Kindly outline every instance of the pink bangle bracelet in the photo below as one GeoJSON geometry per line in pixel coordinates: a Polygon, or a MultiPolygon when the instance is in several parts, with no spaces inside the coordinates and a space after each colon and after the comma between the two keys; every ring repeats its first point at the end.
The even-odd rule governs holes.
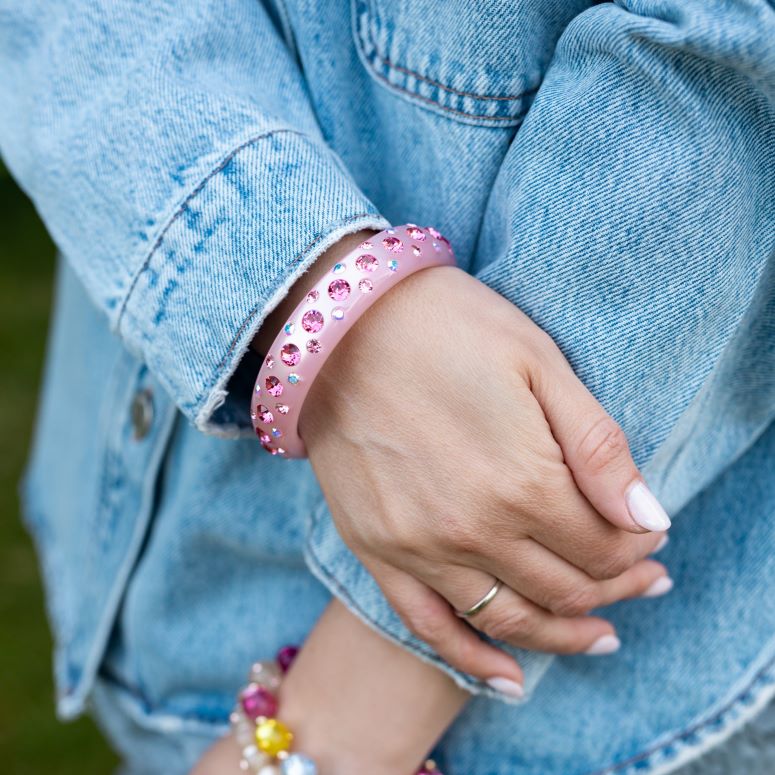
{"type": "Polygon", "coordinates": [[[298,432],[298,420],[306,396],[327,358],[349,329],[374,302],[401,280],[419,270],[434,266],[455,265],[455,257],[448,240],[432,227],[422,228],[412,224],[386,229],[368,239],[334,265],[306,295],[290,316],[272,345],[259,371],[251,401],[251,418],[262,445],[271,454],[291,458],[306,457],[306,448],[298,432]]]}

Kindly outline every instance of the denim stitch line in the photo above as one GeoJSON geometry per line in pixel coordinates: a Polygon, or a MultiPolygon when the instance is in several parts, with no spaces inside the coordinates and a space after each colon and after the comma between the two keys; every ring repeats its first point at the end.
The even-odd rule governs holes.
{"type": "Polygon", "coordinates": [[[775,664],[775,656],[768,660],[752,677],[749,683],[714,715],[689,727],[660,744],[646,749],[627,759],[603,769],[590,772],[589,775],[609,775],[641,762],[645,761],[655,754],[664,751],[676,743],[681,743],[706,728],[723,722],[726,715],[730,713],[755,686],[762,681],[775,664]]]}
{"type": "Polygon", "coordinates": [[[244,149],[260,141],[281,133],[293,134],[304,137],[304,133],[290,129],[274,129],[249,138],[229,152],[197,185],[184,199],[172,215],[157,237],[149,252],[136,273],[125,296],[116,320],[116,330],[120,328],[121,321],[132,294],[140,278],[149,265],[170,229],[186,211],[189,205],[201,192],[209,181],[218,174],[244,149]]]}
{"type": "MultiPolygon", "coordinates": [[[[369,42],[374,51],[374,56],[378,58],[381,62],[389,67],[455,95],[486,101],[516,101],[536,93],[540,87],[538,86],[524,91],[517,95],[504,96],[500,95],[486,95],[457,89],[446,85],[416,71],[397,64],[381,53],[371,32],[371,25],[367,23],[369,42]]],[[[364,8],[355,12],[367,16],[367,22],[371,20],[372,14],[368,9],[364,8]]]]}

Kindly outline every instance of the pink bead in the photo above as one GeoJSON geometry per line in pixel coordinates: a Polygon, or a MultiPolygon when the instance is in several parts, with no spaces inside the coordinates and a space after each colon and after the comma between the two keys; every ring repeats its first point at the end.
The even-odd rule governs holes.
{"type": "Polygon", "coordinates": [[[298,653],[299,649],[296,646],[288,645],[281,648],[277,653],[276,660],[279,666],[283,672],[287,672],[290,668],[298,653]]]}
{"type": "Polygon", "coordinates": [[[411,238],[418,241],[425,241],[426,237],[425,233],[421,229],[415,225],[411,224],[407,226],[407,233],[409,236],[411,238]]]}
{"type": "Polygon", "coordinates": [[[250,719],[254,720],[260,717],[272,718],[276,714],[278,705],[276,697],[267,689],[252,682],[240,693],[240,702],[245,713],[250,719]]]}
{"type": "Polygon", "coordinates": [[[324,322],[324,316],[319,310],[309,310],[302,316],[302,326],[307,333],[317,333],[323,328],[324,322]]]}
{"type": "Polygon", "coordinates": [[[278,378],[274,376],[269,376],[271,377],[266,378],[265,384],[267,392],[274,397],[277,397],[281,395],[283,391],[283,386],[278,378]]]}
{"type": "Polygon", "coordinates": [[[343,279],[338,279],[331,282],[328,287],[328,294],[331,299],[335,301],[343,301],[347,299],[351,290],[349,283],[343,279]]]}
{"type": "Polygon", "coordinates": [[[368,254],[362,254],[356,260],[356,266],[360,271],[372,272],[376,270],[378,266],[378,260],[374,255],[368,254]]]}
{"type": "Polygon", "coordinates": [[[385,249],[392,252],[398,253],[403,250],[403,244],[399,238],[395,237],[387,237],[382,240],[382,244],[385,249]]]}
{"type": "Polygon", "coordinates": [[[283,346],[280,352],[281,359],[286,366],[297,366],[301,359],[301,354],[299,349],[294,343],[288,343],[283,346]]]}

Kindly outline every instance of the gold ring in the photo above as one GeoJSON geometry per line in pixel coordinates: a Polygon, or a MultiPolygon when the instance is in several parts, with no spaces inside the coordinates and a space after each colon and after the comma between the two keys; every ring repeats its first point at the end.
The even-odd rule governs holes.
{"type": "Polygon", "coordinates": [[[455,612],[458,617],[463,618],[470,618],[483,610],[495,597],[502,586],[502,582],[497,578],[491,589],[477,602],[471,607],[464,611],[455,610],[455,612]]]}

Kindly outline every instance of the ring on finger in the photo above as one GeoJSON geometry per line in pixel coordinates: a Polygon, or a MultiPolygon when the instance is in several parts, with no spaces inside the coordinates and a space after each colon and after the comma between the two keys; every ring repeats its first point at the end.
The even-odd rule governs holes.
{"type": "Polygon", "coordinates": [[[455,614],[459,617],[469,619],[484,609],[496,596],[502,585],[502,581],[496,578],[495,582],[488,592],[478,601],[471,607],[463,611],[459,610],[455,610],[455,614]]]}

